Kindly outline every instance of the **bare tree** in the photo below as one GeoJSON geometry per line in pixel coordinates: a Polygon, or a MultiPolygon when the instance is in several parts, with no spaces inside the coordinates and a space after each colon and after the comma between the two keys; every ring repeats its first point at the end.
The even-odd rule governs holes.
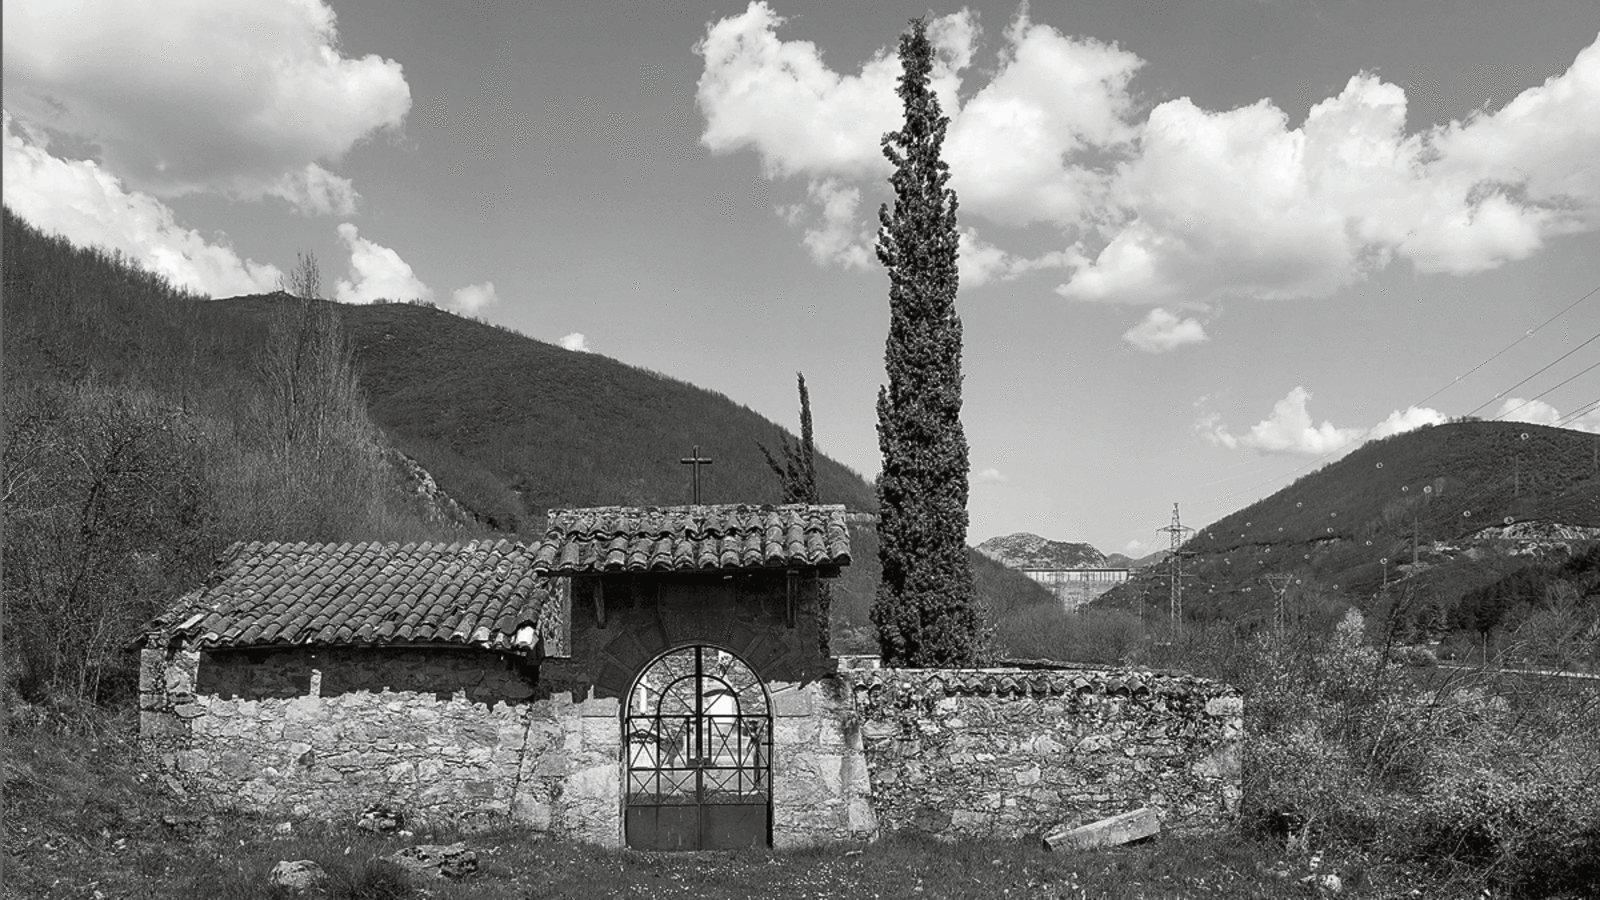
{"type": "Polygon", "coordinates": [[[295,266],[286,277],[281,275],[278,282],[278,289],[299,298],[311,300],[322,299],[320,271],[314,252],[307,251],[303,253],[297,253],[297,261],[295,266]]]}

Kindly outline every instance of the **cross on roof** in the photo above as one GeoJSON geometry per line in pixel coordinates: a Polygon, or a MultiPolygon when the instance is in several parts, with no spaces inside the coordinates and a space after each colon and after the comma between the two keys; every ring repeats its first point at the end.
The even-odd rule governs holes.
{"type": "Polygon", "coordinates": [[[713,464],[713,460],[700,457],[700,445],[694,445],[691,457],[681,459],[680,463],[693,466],[693,484],[692,503],[698,506],[701,502],[701,487],[700,466],[713,464]]]}

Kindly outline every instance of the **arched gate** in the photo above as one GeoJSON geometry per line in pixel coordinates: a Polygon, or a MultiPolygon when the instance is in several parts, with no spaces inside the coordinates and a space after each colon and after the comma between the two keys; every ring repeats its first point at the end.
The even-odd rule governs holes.
{"type": "Polygon", "coordinates": [[[771,840],[771,782],[772,716],[767,690],[749,666],[735,655],[715,647],[698,645],[671,650],[647,665],[633,683],[623,724],[626,776],[624,826],[627,847],[648,850],[704,850],[770,846],[771,840]]]}

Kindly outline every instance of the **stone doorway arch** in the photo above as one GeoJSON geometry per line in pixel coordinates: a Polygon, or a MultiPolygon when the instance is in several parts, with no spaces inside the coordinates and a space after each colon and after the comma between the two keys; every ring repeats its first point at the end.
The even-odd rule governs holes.
{"type": "Polygon", "coordinates": [[[626,847],[643,850],[705,850],[771,846],[772,838],[772,703],[765,684],[748,664],[733,652],[711,645],[694,643],[658,655],[639,672],[629,690],[622,718],[624,837],[626,847]]]}

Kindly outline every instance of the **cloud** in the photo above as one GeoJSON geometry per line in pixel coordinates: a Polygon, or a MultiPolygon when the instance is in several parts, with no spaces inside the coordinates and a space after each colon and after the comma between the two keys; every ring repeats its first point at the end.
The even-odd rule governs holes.
{"type": "Polygon", "coordinates": [[[462,312],[469,313],[475,313],[486,307],[499,302],[495,287],[492,282],[486,281],[482,283],[456,289],[452,294],[451,305],[462,312]]]}
{"type": "Polygon", "coordinates": [[[845,268],[866,269],[874,259],[873,232],[857,223],[856,212],[861,193],[857,188],[841,186],[835,178],[812,182],[808,189],[809,198],[820,209],[817,224],[806,229],[803,242],[814,260],[821,265],[835,264],[845,268]]]}
{"type": "Polygon", "coordinates": [[[1136,134],[1128,120],[1133,104],[1127,85],[1142,62],[1133,54],[1094,40],[1068,37],[1048,26],[1032,24],[1024,12],[1005,33],[1007,43],[994,76],[961,107],[946,103],[943,111],[952,118],[944,153],[963,209],[997,224],[1019,226],[1042,221],[1068,227],[1082,224],[1102,201],[1106,186],[1105,174],[1070,160],[1085,150],[1122,146],[1136,134]]]}
{"type": "Polygon", "coordinates": [[[373,55],[350,59],[341,54],[334,11],[320,0],[211,2],[200,0],[158,0],[137,4],[98,0],[20,0],[6,3],[3,43],[4,105],[27,123],[98,149],[98,162],[138,190],[162,197],[211,192],[238,199],[282,198],[301,212],[351,214],[357,197],[350,182],[325,168],[373,133],[400,127],[411,105],[410,91],[399,63],[373,55]]]}
{"type": "Polygon", "coordinates": [[[994,280],[1009,281],[1035,270],[1068,267],[1070,260],[1068,254],[1058,251],[1048,252],[1031,259],[1011,254],[982,240],[974,228],[963,227],[958,230],[958,271],[961,284],[968,287],[976,287],[994,280]]]}
{"type": "Polygon", "coordinates": [[[1412,406],[1403,411],[1394,411],[1387,418],[1372,429],[1367,437],[1374,439],[1387,437],[1422,427],[1443,424],[1448,421],[1447,417],[1438,411],[1430,408],[1412,406]]]}
{"type": "MultiPolygon", "coordinates": [[[[934,87],[951,122],[944,149],[967,228],[978,218],[999,226],[1051,228],[1061,242],[1048,266],[1012,267],[1013,253],[964,234],[963,280],[969,287],[1050,266],[1070,270],[1057,292],[1069,299],[1168,306],[1236,297],[1270,300],[1325,297],[1400,259],[1425,273],[1473,274],[1533,255],[1552,236],[1600,227],[1600,124],[1600,39],[1579,53],[1567,71],[1525,91],[1500,109],[1416,133],[1406,132],[1406,91],[1369,73],[1355,73],[1337,95],[1318,102],[1298,126],[1268,99],[1227,110],[1206,110],[1185,96],[1146,107],[1130,86],[1143,61],[1127,50],[1031,22],[1024,10],[1005,31],[997,66],[963,85],[981,33],[966,11],[932,23],[940,54],[934,87]]],[[[716,154],[754,150],[768,176],[829,183],[835,197],[851,190],[886,195],[879,137],[902,120],[893,90],[899,62],[886,46],[851,75],[831,69],[814,43],[779,39],[783,20],[766,3],[752,3],[744,13],[713,23],[696,49],[705,60],[697,98],[706,123],[701,142],[716,154]]]]}
{"type": "MultiPolygon", "coordinates": [[[[884,177],[891,171],[878,146],[883,133],[898,127],[903,117],[894,86],[901,71],[898,59],[884,47],[854,75],[839,75],[822,62],[821,51],[808,41],[780,41],[775,32],[784,22],[766,2],[750,2],[745,12],[713,23],[693,50],[705,60],[696,99],[707,123],[700,142],[717,155],[753,148],[770,178],[800,174],[884,177]]],[[[935,73],[936,87],[954,97],[958,69],[969,64],[977,27],[966,11],[931,22],[930,33],[943,58],[935,73]]]]}
{"type": "Polygon", "coordinates": [[[175,285],[207,295],[224,297],[273,291],[283,273],[277,267],[242,258],[228,244],[208,240],[176,223],[172,210],[153,197],[126,189],[119,180],[93,161],[67,161],[55,157],[29,139],[8,111],[3,114],[3,201],[23,219],[48,232],[59,233],[79,247],[95,246],[122,252],[143,267],[164,276],[175,285]]]}
{"type": "Polygon", "coordinates": [[[989,467],[973,474],[972,478],[977,483],[1005,483],[1009,478],[994,467],[989,467]]]}
{"type": "Polygon", "coordinates": [[[588,345],[584,333],[574,332],[564,336],[558,340],[558,344],[562,347],[570,351],[588,353],[593,351],[588,345]]]}
{"type": "Polygon", "coordinates": [[[1158,307],[1150,311],[1146,318],[1123,334],[1123,339],[1139,349],[1152,354],[1164,353],[1185,345],[1209,341],[1201,322],[1193,318],[1181,319],[1176,315],[1158,307]]]}
{"type": "Polygon", "coordinates": [[[1539,400],[1525,400],[1513,397],[1504,400],[1495,418],[1507,421],[1541,425],[1554,426],[1600,434],[1600,408],[1564,424],[1560,424],[1565,417],[1556,407],[1539,400]]]}
{"type": "Polygon", "coordinates": [[[350,250],[351,258],[348,278],[339,278],[335,285],[334,297],[338,302],[360,304],[381,301],[432,300],[432,290],[416,277],[411,267],[394,251],[359,236],[357,227],[349,222],[338,226],[338,233],[350,250]]]}
{"type": "Polygon", "coordinates": [[[1353,448],[1366,440],[1380,438],[1447,421],[1446,417],[1434,409],[1412,406],[1403,411],[1395,411],[1377,425],[1367,429],[1338,427],[1325,420],[1319,425],[1314,423],[1306,407],[1312,395],[1302,386],[1297,386],[1274,405],[1271,415],[1256,424],[1245,435],[1233,435],[1222,422],[1219,414],[1205,414],[1196,422],[1195,429],[1212,444],[1230,449],[1250,448],[1265,454],[1280,454],[1321,456],[1353,448]]]}
{"type": "Polygon", "coordinates": [[[1360,429],[1339,428],[1327,421],[1315,426],[1306,407],[1311,394],[1302,387],[1297,386],[1275,404],[1270,416],[1254,425],[1244,436],[1234,436],[1222,426],[1218,417],[1209,416],[1201,420],[1201,430],[1212,442],[1230,449],[1243,446],[1267,453],[1320,455],[1342,449],[1352,443],[1361,433],[1360,429]]]}

